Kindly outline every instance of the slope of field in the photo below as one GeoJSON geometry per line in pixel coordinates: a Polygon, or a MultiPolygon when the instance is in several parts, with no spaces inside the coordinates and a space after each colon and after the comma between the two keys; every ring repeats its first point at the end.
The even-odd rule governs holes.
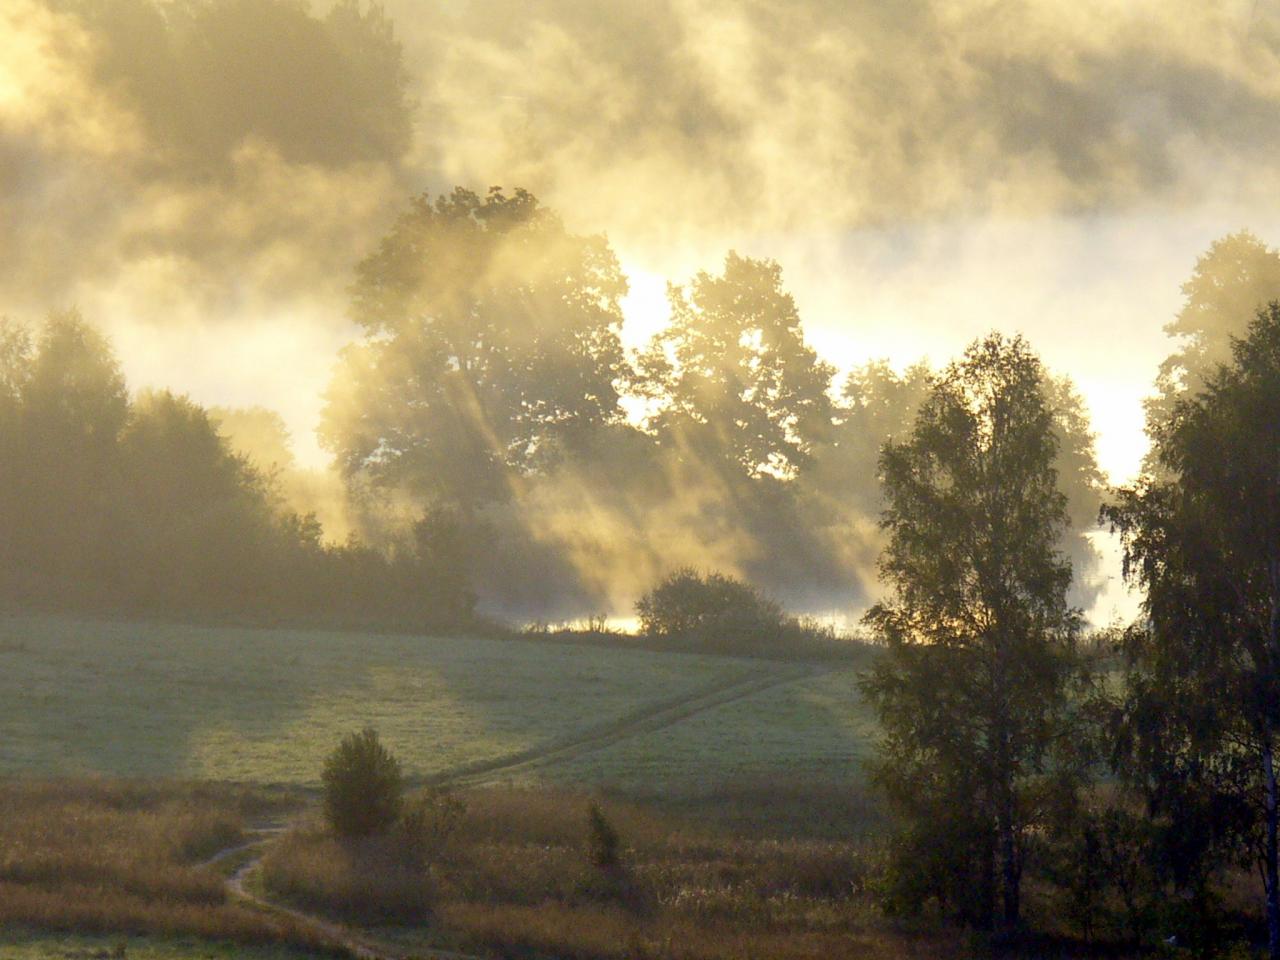
{"type": "Polygon", "coordinates": [[[0,616],[0,773],[197,777],[263,783],[315,784],[325,755],[346,732],[373,725],[413,777],[586,785],[602,784],[637,790],[697,790],[743,779],[807,776],[844,780],[856,774],[871,728],[855,694],[853,668],[808,667],[745,659],[537,642],[348,634],[333,632],[146,624],[53,617],[0,616]]]}
{"type": "Polygon", "coordinates": [[[838,783],[861,780],[864,762],[876,738],[875,718],[859,696],[856,686],[857,668],[844,667],[792,680],[700,712],[681,722],[636,736],[567,761],[531,770],[521,779],[566,785],[585,782],[613,787],[627,792],[656,793],[693,790],[715,790],[727,784],[780,784],[822,781],[838,783]]]}

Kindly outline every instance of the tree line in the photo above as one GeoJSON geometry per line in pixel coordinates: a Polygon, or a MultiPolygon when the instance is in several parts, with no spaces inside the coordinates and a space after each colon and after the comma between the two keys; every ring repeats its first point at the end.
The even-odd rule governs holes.
{"type": "Polygon", "coordinates": [[[1012,937],[1025,933],[1024,875],[1058,890],[1052,918],[1039,914],[1042,929],[1070,921],[1080,936],[1212,954],[1234,941],[1265,940],[1270,958],[1280,957],[1280,805],[1275,754],[1280,712],[1280,301],[1280,256],[1249,234],[1236,234],[1213,244],[1184,288],[1187,304],[1168,329],[1184,342],[1161,369],[1147,415],[1152,448],[1140,479],[1109,494],[1099,514],[1124,540],[1125,578],[1144,590],[1143,617],[1090,647],[1082,643],[1082,619],[1069,600],[1070,562],[1062,547],[1070,515],[1055,461],[1058,444],[1042,366],[1022,338],[985,337],[933,380],[907,434],[884,445],[879,463],[887,504],[881,523],[888,540],[879,567],[890,594],[866,616],[886,653],[860,681],[884,728],[874,773],[897,818],[885,895],[891,908],[915,912],[932,903],[950,917],[1012,937]],[[1240,900],[1240,888],[1253,889],[1254,911],[1240,900]]]}
{"type": "Polygon", "coordinates": [[[325,546],[314,517],[296,514],[282,502],[270,477],[230,450],[202,407],[167,390],[131,396],[109,342],[77,313],[53,314],[37,332],[12,321],[0,321],[0,529],[5,533],[0,559],[0,599],[28,607],[395,626],[424,630],[473,624],[473,599],[440,560],[442,530],[411,531],[389,549],[374,549],[357,541],[325,546]]]}
{"type": "MultiPolygon", "coordinates": [[[[702,271],[668,289],[669,322],[637,351],[624,350],[621,334],[627,279],[605,237],[575,235],[530,193],[494,188],[483,196],[466,190],[416,198],[357,270],[349,311],[365,335],[345,351],[327,396],[321,435],[351,489],[361,491],[361,529],[371,541],[424,511],[464,532],[457,559],[488,610],[528,619],[555,619],[623,608],[671,571],[687,567],[743,577],[792,607],[808,612],[856,608],[870,592],[882,497],[876,478],[876,456],[883,440],[908,428],[933,373],[923,363],[899,374],[880,362],[853,369],[842,382],[806,341],[800,313],[776,262],[728,253],[719,272],[702,271]]],[[[1048,377],[1058,459],[1071,515],[1068,549],[1076,562],[1078,597],[1087,604],[1095,556],[1084,534],[1095,526],[1101,483],[1083,404],[1067,379],[1048,377]]]]}

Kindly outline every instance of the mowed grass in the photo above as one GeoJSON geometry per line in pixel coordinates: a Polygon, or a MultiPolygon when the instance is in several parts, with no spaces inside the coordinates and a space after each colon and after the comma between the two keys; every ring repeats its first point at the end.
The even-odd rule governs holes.
{"type": "MultiPolygon", "coordinates": [[[[653,706],[780,668],[768,661],[533,641],[369,635],[336,632],[194,626],[13,615],[0,618],[0,774],[193,778],[315,786],[325,756],[345,733],[373,725],[413,778],[439,775],[569,741],[653,706]]],[[[800,776],[840,782],[858,779],[875,730],[855,691],[856,660],[694,715],[667,728],[642,734],[557,763],[492,772],[487,780],[696,794],[734,784],[800,776]]]]}

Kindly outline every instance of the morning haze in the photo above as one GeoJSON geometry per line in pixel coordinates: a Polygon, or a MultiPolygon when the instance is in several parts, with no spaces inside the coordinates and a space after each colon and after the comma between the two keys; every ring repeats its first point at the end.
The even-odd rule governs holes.
{"type": "Polygon", "coordinates": [[[1280,956],[1280,796],[1273,756],[1280,725],[1280,481],[1273,459],[1280,436],[1280,6],[1267,0],[911,0],[890,4],[841,0],[0,0],[0,808],[0,944],[25,956],[308,956],[725,960],[731,957],[1280,956]]]}

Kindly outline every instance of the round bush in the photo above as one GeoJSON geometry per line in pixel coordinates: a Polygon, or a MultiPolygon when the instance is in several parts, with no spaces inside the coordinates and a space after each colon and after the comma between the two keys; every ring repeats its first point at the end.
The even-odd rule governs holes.
{"type": "Polygon", "coordinates": [[[322,773],[324,814],[331,828],[337,835],[347,837],[362,837],[384,832],[395,824],[400,814],[404,787],[401,765],[380,742],[375,730],[367,728],[361,732],[348,735],[327,759],[322,773]]]}
{"type": "Polygon", "coordinates": [[[719,573],[702,574],[686,567],[669,575],[641,598],[636,607],[643,632],[651,636],[690,640],[717,647],[754,646],[777,639],[786,626],[786,618],[778,604],[764,596],[750,584],[719,573]]]}

